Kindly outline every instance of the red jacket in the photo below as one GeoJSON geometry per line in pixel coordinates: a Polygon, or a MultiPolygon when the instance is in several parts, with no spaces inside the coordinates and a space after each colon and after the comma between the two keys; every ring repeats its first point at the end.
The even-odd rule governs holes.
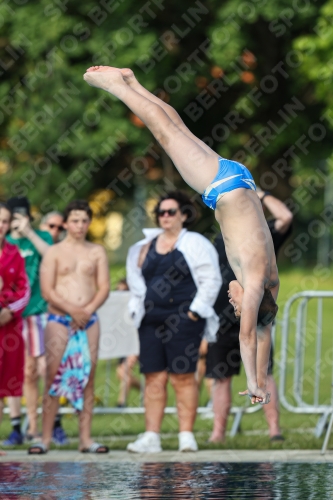
{"type": "Polygon", "coordinates": [[[22,334],[22,312],[27,305],[30,297],[30,289],[28,279],[25,270],[25,265],[24,260],[19,253],[18,247],[5,241],[2,250],[0,257],[0,307],[7,307],[12,311],[13,317],[8,323],[0,327],[0,399],[10,396],[14,396],[18,397],[22,395],[24,376],[24,342],[22,334]]]}
{"type": "Polygon", "coordinates": [[[0,307],[8,307],[12,312],[14,318],[20,317],[23,311],[27,305],[30,297],[30,288],[28,279],[25,270],[25,265],[24,260],[21,256],[17,247],[4,240],[4,243],[0,257],[0,307]]]}

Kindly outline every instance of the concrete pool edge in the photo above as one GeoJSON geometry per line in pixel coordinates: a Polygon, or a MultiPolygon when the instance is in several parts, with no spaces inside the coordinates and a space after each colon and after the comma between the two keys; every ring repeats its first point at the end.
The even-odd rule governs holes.
{"type": "Polygon", "coordinates": [[[204,450],[193,453],[182,453],[174,451],[166,451],[156,454],[132,454],[125,451],[111,451],[107,455],[85,454],[74,451],[51,450],[47,455],[34,456],[28,455],[26,450],[7,451],[5,456],[0,456],[0,463],[37,462],[80,462],[84,463],[105,462],[117,463],[124,462],[134,463],[155,462],[165,463],[172,462],[199,462],[254,463],[272,462],[287,463],[333,463],[333,451],[328,451],[325,455],[321,455],[319,450],[204,450]]]}

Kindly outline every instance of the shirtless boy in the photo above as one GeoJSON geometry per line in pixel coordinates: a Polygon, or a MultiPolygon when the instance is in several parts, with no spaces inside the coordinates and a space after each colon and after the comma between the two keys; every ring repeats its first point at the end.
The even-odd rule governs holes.
{"type": "Polygon", "coordinates": [[[270,346],[270,329],[266,326],[272,322],[277,311],[276,301],[279,285],[278,274],[271,236],[263,212],[260,201],[255,191],[255,184],[249,171],[242,165],[236,162],[223,159],[189,131],[175,110],[141,86],[130,69],[121,69],[99,66],[88,68],[83,78],[90,85],[104,90],[114,95],[124,102],[145,124],[170,157],[187,184],[202,195],[203,200],[210,208],[215,209],[215,216],[221,228],[229,261],[237,279],[229,288],[230,300],[234,307],[236,316],[241,317],[240,332],[241,353],[247,377],[247,391],[241,394],[249,394],[252,402],[269,403],[269,395],[265,388],[270,346]],[[257,333],[257,324],[266,328],[259,328],[257,333]]]}
{"type": "Polygon", "coordinates": [[[49,304],[49,314],[45,334],[47,372],[43,405],[43,432],[42,443],[33,445],[29,449],[29,454],[41,454],[47,452],[51,442],[54,418],[57,412],[60,393],[55,388],[59,373],[58,369],[63,362],[63,357],[70,342],[70,336],[74,331],[76,335],[85,330],[90,354],[90,370],[81,400],[74,400],[74,406],[79,412],[79,450],[83,452],[104,453],[108,452],[108,447],[92,442],[91,435],[91,425],[94,397],[94,378],[97,359],[99,336],[99,325],[96,310],[102,305],[109,295],[109,271],[106,253],[102,246],[85,241],[91,220],[92,212],[87,202],[80,200],[75,200],[66,207],[64,214],[64,226],[67,231],[67,235],[63,241],[51,247],[47,252],[42,262],[41,269],[41,288],[43,296],[49,304]]]}

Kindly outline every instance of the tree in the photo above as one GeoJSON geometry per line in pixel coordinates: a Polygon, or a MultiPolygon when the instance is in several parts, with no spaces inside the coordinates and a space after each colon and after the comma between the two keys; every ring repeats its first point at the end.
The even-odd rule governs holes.
{"type": "MultiPolygon", "coordinates": [[[[19,1],[0,6],[2,30],[0,65],[3,83],[0,89],[1,155],[0,172],[4,195],[28,195],[42,212],[63,207],[72,197],[85,197],[101,189],[108,191],[105,200],[125,213],[132,209],[134,196],[136,208],[147,198],[174,184],[182,188],[184,184],[143,124],[118,101],[86,85],[81,76],[89,65],[99,64],[133,68],[140,82],[176,108],[190,129],[220,154],[246,163],[251,169],[256,180],[282,198],[291,198],[291,193],[317,158],[325,158],[332,152],[328,136],[307,146],[301,138],[322,115],[324,108],[307,75],[308,58],[297,44],[312,34],[313,20],[319,18],[322,0],[313,5],[281,0],[272,3],[265,0],[209,2],[186,0],[182,2],[154,0],[138,3],[130,0],[77,3],[73,0],[52,3],[48,0],[19,1]]],[[[202,206],[204,217],[196,228],[213,234],[213,213],[202,206]]],[[[144,222],[143,216],[132,223],[139,229],[144,222]]],[[[321,202],[310,206],[318,212],[321,208],[321,202]]],[[[305,213],[304,224],[308,215],[303,205],[299,214],[305,213]]]]}

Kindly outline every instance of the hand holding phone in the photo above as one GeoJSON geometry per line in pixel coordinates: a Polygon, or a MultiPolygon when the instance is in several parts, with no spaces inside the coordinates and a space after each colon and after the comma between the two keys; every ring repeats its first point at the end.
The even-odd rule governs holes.
{"type": "Polygon", "coordinates": [[[29,231],[31,228],[29,216],[27,214],[25,209],[23,208],[18,208],[14,210],[13,216],[12,229],[18,231],[22,236],[26,236],[26,235],[29,231]]]}

